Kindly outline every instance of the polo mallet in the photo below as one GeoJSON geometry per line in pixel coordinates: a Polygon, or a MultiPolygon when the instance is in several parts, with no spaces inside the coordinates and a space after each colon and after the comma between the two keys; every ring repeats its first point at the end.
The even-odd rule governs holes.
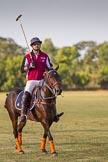
{"type": "Polygon", "coordinates": [[[32,58],[30,51],[30,48],[28,44],[27,38],[25,34],[23,26],[20,19],[22,17],[21,13],[16,19],[16,21],[19,21],[20,23],[21,28],[25,39],[28,50],[29,54],[30,54],[30,58],[32,58]]]}

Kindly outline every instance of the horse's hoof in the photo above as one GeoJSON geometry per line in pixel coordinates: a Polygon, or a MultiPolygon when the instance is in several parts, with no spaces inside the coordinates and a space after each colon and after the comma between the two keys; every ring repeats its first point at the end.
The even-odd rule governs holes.
{"type": "Polygon", "coordinates": [[[20,154],[24,154],[24,151],[22,150],[18,153],[20,154]]]}
{"type": "Polygon", "coordinates": [[[56,115],[54,119],[54,122],[58,122],[60,117],[65,113],[63,112],[61,113],[56,115]]]}
{"type": "Polygon", "coordinates": [[[59,155],[57,154],[59,153],[56,152],[52,153],[53,158],[54,157],[59,155]]]}
{"type": "Polygon", "coordinates": [[[45,150],[42,150],[42,154],[44,155],[49,153],[45,150]]]}
{"type": "Polygon", "coordinates": [[[63,112],[59,113],[61,114],[57,114],[58,117],[60,117],[65,113],[63,112]]]}

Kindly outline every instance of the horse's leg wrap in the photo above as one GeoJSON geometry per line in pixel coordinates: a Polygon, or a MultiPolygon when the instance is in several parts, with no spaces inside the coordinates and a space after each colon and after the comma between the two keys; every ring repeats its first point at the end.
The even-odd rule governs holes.
{"type": "Polygon", "coordinates": [[[22,133],[18,133],[18,140],[20,145],[22,145],[22,133]]]}
{"type": "Polygon", "coordinates": [[[22,152],[22,149],[20,144],[18,138],[16,138],[16,146],[18,150],[18,152],[22,152]]]}
{"type": "Polygon", "coordinates": [[[41,150],[45,150],[46,140],[46,138],[42,138],[41,147],[40,145],[41,150]]]}
{"type": "Polygon", "coordinates": [[[25,91],[22,99],[22,103],[21,116],[21,122],[25,122],[26,124],[27,114],[27,110],[30,106],[31,94],[29,92],[25,91]]]}
{"type": "Polygon", "coordinates": [[[50,143],[51,154],[52,153],[56,153],[56,152],[53,140],[52,140],[48,142],[50,143]]]}

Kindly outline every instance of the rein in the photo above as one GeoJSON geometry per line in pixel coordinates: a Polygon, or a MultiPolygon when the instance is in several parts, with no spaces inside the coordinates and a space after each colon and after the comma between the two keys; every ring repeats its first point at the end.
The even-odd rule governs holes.
{"type": "Polygon", "coordinates": [[[42,93],[41,96],[42,100],[47,100],[56,98],[56,96],[53,89],[44,81],[44,84],[42,85],[46,85],[49,90],[50,90],[53,95],[53,96],[46,97],[42,97],[42,93]]]}
{"type": "Polygon", "coordinates": [[[48,99],[55,98],[56,97],[55,92],[55,90],[50,87],[45,81],[44,83],[54,96],[45,98],[43,99],[48,99]]]}
{"type": "MultiPolygon", "coordinates": [[[[46,101],[52,99],[56,98],[55,94],[54,96],[47,97],[43,97],[41,93],[42,93],[40,88],[40,98],[37,99],[39,100],[34,101],[35,104],[39,104],[40,106],[40,104],[45,105],[53,105],[57,103],[54,102],[52,102],[50,103],[46,101]]],[[[51,92],[52,92],[52,89],[49,89],[50,87],[45,83],[47,82],[44,82],[45,84],[51,92]]]]}

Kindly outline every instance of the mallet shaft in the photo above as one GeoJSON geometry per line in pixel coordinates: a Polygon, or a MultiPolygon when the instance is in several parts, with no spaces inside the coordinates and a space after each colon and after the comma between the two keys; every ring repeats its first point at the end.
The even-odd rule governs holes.
{"type": "MultiPolygon", "coordinates": [[[[22,23],[20,21],[20,25],[25,39],[27,47],[28,47],[28,51],[30,54],[31,59],[32,57],[30,52],[30,48],[28,44],[28,43],[24,30],[22,23]]],[[[20,14],[16,19],[17,22],[21,17],[23,15],[20,14]]]]}

